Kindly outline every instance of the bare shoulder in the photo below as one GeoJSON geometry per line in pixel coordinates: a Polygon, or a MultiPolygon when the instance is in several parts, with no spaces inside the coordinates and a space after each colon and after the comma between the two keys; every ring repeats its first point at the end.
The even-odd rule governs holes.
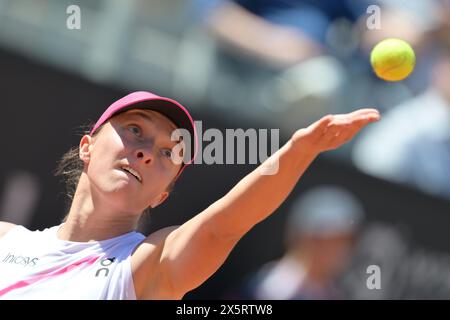
{"type": "Polygon", "coordinates": [[[0,239],[8,232],[17,225],[14,225],[16,224],[6,222],[0,221],[0,239]]]}
{"type": "Polygon", "coordinates": [[[147,236],[145,240],[139,244],[133,253],[133,257],[139,257],[144,256],[141,258],[147,258],[149,254],[151,255],[158,246],[162,244],[170,233],[178,228],[180,226],[169,226],[171,227],[166,227],[156,231],[147,236]]]}
{"type": "MultiPolygon", "coordinates": [[[[151,292],[155,291],[156,292],[160,290],[152,290],[152,288],[160,288],[164,282],[164,276],[161,276],[161,268],[159,268],[159,263],[164,243],[169,234],[178,228],[180,226],[170,226],[172,227],[167,227],[154,232],[148,236],[146,238],[135,250],[132,255],[131,262],[132,271],[136,295],[138,298],[151,298],[148,296],[152,296],[151,292]]],[[[155,299],[163,299],[163,297],[155,297],[155,299]]]]}

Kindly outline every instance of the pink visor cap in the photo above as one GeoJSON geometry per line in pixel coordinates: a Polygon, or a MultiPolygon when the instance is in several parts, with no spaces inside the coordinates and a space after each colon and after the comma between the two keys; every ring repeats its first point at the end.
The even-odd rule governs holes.
{"type": "Polygon", "coordinates": [[[91,131],[90,135],[94,134],[96,130],[113,116],[119,113],[132,109],[146,109],[155,111],[161,113],[169,119],[179,128],[188,130],[190,134],[191,145],[190,149],[192,157],[188,161],[184,159],[182,166],[176,177],[178,177],[187,165],[193,163],[198,149],[197,133],[194,121],[186,108],[182,106],[179,102],[169,98],[159,96],[150,92],[141,91],[131,93],[116,101],[108,107],[98,120],[91,131]]]}

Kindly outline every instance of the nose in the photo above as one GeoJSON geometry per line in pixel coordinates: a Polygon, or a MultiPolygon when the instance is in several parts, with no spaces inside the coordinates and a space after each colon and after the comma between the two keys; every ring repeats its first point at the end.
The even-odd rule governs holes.
{"type": "Polygon", "coordinates": [[[141,149],[136,151],[136,155],[139,161],[142,161],[147,165],[151,164],[153,160],[153,155],[151,150],[143,149],[141,149]]]}

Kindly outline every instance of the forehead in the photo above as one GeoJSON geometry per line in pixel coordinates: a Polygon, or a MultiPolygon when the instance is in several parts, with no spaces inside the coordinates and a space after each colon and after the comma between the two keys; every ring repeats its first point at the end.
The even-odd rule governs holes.
{"type": "Polygon", "coordinates": [[[144,109],[132,109],[124,112],[118,115],[121,119],[138,119],[150,122],[154,125],[171,132],[178,128],[171,120],[162,114],[158,112],[152,110],[144,109]]]}

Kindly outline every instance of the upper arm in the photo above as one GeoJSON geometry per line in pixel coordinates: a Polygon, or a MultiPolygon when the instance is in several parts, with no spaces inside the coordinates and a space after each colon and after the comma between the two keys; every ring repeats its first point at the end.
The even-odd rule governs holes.
{"type": "Polygon", "coordinates": [[[240,238],[224,237],[215,232],[209,210],[207,209],[168,234],[161,249],[160,268],[166,284],[174,298],[180,299],[188,292],[199,286],[218,270],[240,238]]]}
{"type": "Polygon", "coordinates": [[[208,209],[179,226],[164,228],[148,236],[139,246],[133,255],[132,266],[136,294],[139,299],[180,299],[189,291],[199,286],[213,274],[223,263],[239,239],[218,236],[209,222],[210,220],[208,209]]]}
{"type": "Polygon", "coordinates": [[[14,227],[17,225],[11,223],[0,221],[0,239],[8,232],[14,227]]]}
{"type": "Polygon", "coordinates": [[[171,227],[163,228],[151,234],[140,244],[137,247],[132,254],[131,267],[132,267],[133,281],[137,298],[140,299],[162,299],[167,297],[162,297],[161,293],[168,291],[166,282],[160,268],[161,253],[163,249],[167,236],[179,226],[173,226],[171,227]]]}

